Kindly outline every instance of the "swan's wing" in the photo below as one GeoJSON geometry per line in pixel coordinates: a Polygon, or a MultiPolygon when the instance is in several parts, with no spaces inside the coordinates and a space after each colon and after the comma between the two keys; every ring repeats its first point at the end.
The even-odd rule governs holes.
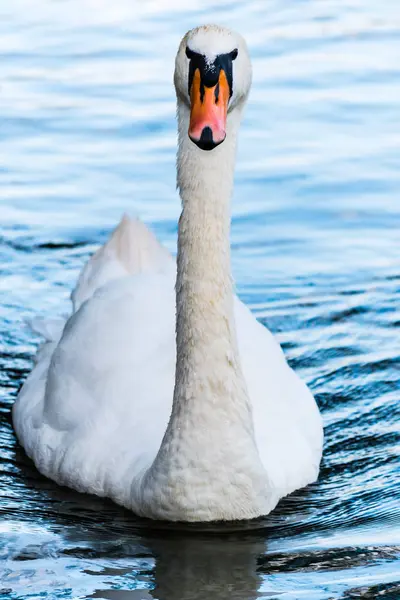
{"type": "Polygon", "coordinates": [[[37,363],[21,390],[13,409],[13,421],[18,437],[28,454],[43,473],[59,482],[81,490],[109,496],[122,503],[129,499],[131,479],[153,460],[161,442],[171,411],[175,362],[174,323],[174,287],[176,268],[173,259],[141,223],[124,219],[107,244],[100,249],[83,270],[74,294],[76,309],[66,323],[36,322],[35,329],[47,339],[39,353],[37,363]],[[135,245],[134,234],[141,242],[135,245]]]}
{"type": "Polygon", "coordinates": [[[283,496],[310,483],[317,478],[322,451],[323,433],[321,416],[312,394],[306,385],[289,366],[278,342],[269,330],[261,324],[240,300],[236,298],[235,311],[239,349],[242,365],[252,405],[256,440],[261,459],[268,473],[271,482],[279,491],[279,495],[283,496]]]}
{"type": "Polygon", "coordinates": [[[40,360],[26,381],[14,406],[13,413],[14,424],[19,440],[40,471],[58,482],[82,491],[108,496],[125,505],[129,504],[133,479],[152,463],[158,450],[171,413],[174,379],[175,357],[174,332],[174,267],[171,273],[142,274],[113,281],[100,289],[68,320],[59,343],[40,360]]]}
{"type": "Polygon", "coordinates": [[[79,277],[77,285],[72,294],[74,310],[78,309],[84,301],[91,297],[95,291],[110,281],[124,277],[144,273],[158,272],[168,268],[173,261],[172,257],[166,248],[160,244],[155,236],[141,220],[129,218],[125,215],[106,243],[92,256],[83,269],[79,277]]]}

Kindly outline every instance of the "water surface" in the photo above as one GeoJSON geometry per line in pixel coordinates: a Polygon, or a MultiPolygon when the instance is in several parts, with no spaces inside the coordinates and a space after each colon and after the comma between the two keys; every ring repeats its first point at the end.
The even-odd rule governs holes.
{"type": "Polygon", "coordinates": [[[259,598],[314,600],[400,598],[400,516],[399,453],[400,341],[399,193],[400,5],[394,0],[378,4],[372,0],[200,1],[16,0],[0,4],[0,88],[1,314],[2,386],[0,437],[0,598],[107,598],[141,600],[255,600],[259,598]],[[254,84],[240,138],[232,227],[233,267],[239,294],[279,339],[290,362],[310,386],[324,415],[326,439],[320,482],[282,502],[270,517],[245,526],[198,529],[191,527],[157,529],[111,503],[65,490],[40,476],[14,440],[9,408],[30,368],[39,339],[23,324],[29,316],[55,316],[69,312],[69,294],[86,259],[107,237],[125,210],[141,216],[171,250],[175,250],[179,202],[175,189],[175,104],[172,77],[174,55],[180,38],[189,27],[212,21],[230,25],[247,36],[254,64],[254,84]]]}

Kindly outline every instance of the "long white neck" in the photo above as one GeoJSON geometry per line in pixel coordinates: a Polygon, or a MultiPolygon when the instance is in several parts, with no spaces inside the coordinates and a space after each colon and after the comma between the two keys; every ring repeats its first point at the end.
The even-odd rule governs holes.
{"type": "Polygon", "coordinates": [[[179,147],[177,162],[178,183],[183,207],[179,222],[176,297],[176,338],[177,350],[175,383],[172,414],[158,454],[147,476],[146,485],[163,498],[163,517],[201,520],[239,518],[239,507],[246,504],[247,516],[258,511],[257,486],[254,482],[259,481],[261,467],[254,437],[251,407],[238,353],[234,313],[234,299],[230,260],[230,203],[233,181],[237,131],[240,123],[240,113],[238,109],[228,116],[226,140],[212,151],[199,150],[188,137],[189,109],[178,102],[179,147]],[[229,503],[226,500],[226,491],[230,487],[229,503]],[[232,487],[233,480],[241,483],[232,487]]]}
{"type": "Polygon", "coordinates": [[[241,114],[233,114],[228,121],[227,140],[214,150],[207,152],[196,147],[187,135],[189,110],[182,104],[178,109],[179,131],[179,148],[177,160],[178,186],[182,201],[182,211],[179,222],[176,295],[177,322],[176,326],[177,358],[174,403],[195,402],[204,402],[204,384],[216,385],[222,376],[221,367],[227,363],[232,367],[231,377],[242,378],[237,346],[233,307],[233,292],[230,255],[230,207],[236,149],[236,136],[241,114]]]}

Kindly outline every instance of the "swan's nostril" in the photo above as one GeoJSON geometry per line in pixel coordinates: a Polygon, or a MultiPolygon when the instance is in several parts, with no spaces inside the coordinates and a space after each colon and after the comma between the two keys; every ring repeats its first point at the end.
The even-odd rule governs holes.
{"type": "Polygon", "coordinates": [[[195,139],[194,137],[190,136],[191,139],[200,149],[208,151],[213,149],[221,143],[222,143],[223,139],[217,142],[214,142],[212,129],[208,126],[203,128],[200,139],[195,139]]]}

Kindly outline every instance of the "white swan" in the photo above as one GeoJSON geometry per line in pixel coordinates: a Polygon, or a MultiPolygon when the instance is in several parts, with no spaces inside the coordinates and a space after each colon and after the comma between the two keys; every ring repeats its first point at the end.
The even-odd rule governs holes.
{"type": "Polygon", "coordinates": [[[176,59],[175,80],[178,108],[179,145],[177,165],[178,182],[183,208],[179,223],[177,273],[175,261],[141,222],[124,218],[109,240],[85,265],[73,294],[73,313],[66,323],[44,322],[35,326],[47,339],[37,356],[36,364],[13,406],[14,425],[19,440],[40,471],[57,482],[81,491],[109,497],[140,515],[156,519],[195,521],[246,519],[269,513],[281,497],[317,479],[323,438],[321,417],[310,391],[288,366],[278,343],[233,293],[230,265],[230,206],[237,132],[251,82],[251,66],[244,40],[237,34],[215,25],[192,29],[182,40],[176,59]],[[176,347],[175,342],[175,299],[176,303],[176,347]]]}

